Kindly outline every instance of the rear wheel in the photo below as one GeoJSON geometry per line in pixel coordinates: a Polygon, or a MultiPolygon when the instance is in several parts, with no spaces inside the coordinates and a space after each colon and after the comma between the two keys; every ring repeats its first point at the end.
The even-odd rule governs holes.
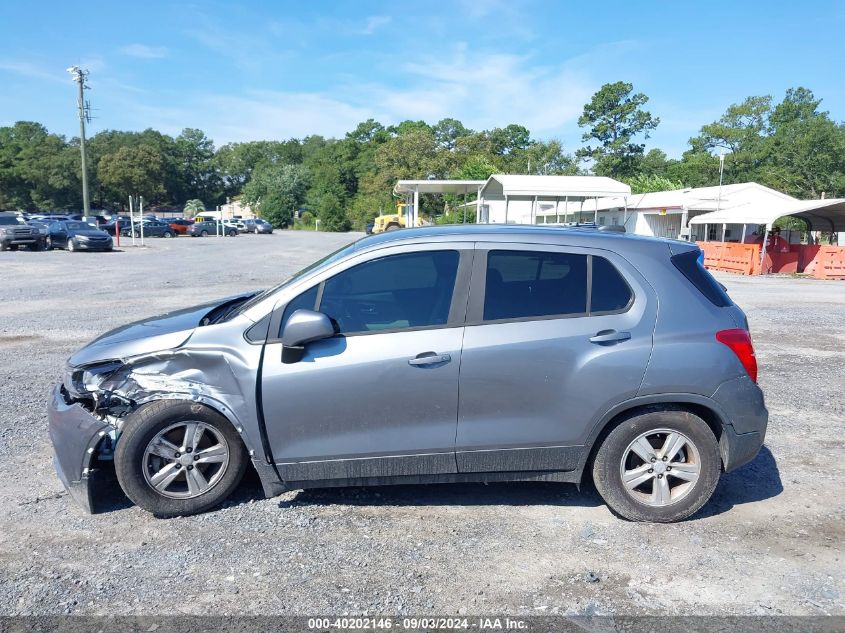
{"type": "Polygon", "coordinates": [[[164,238],[172,238],[173,236],[173,234],[171,232],[167,231],[165,231],[163,235],[164,238]]]}
{"type": "Polygon", "coordinates": [[[237,236],[238,235],[238,231],[234,230],[230,230],[227,234],[231,237],[237,236]]]}
{"type": "Polygon", "coordinates": [[[612,511],[632,521],[663,522],[678,521],[689,517],[705,505],[714,492],[720,476],[721,464],[717,441],[710,427],[698,416],[683,410],[660,410],[645,412],[628,419],[611,431],[598,450],[593,466],[593,479],[596,487],[612,511]]]}
{"type": "Polygon", "coordinates": [[[198,403],[170,400],[162,400],[145,405],[129,418],[115,450],[115,467],[119,483],[129,498],[139,506],[159,517],[183,516],[208,510],[225,500],[237,486],[246,470],[248,457],[238,434],[227,419],[215,411],[198,403]]]}
{"type": "Polygon", "coordinates": [[[203,237],[207,237],[209,235],[208,232],[209,231],[203,230],[200,235],[203,237]]]}

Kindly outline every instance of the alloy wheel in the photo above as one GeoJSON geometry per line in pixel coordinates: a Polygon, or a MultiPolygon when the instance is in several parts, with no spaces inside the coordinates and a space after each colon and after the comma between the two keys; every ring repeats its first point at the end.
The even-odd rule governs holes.
{"type": "Polygon", "coordinates": [[[142,468],[146,481],[157,493],[169,498],[180,499],[194,498],[207,492],[221,480],[228,467],[230,455],[228,443],[221,433],[211,425],[197,421],[181,421],[165,428],[154,436],[145,449],[142,468]]]}
{"type": "Polygon", "coordinates": [[[678,502],[691,492],[699,478],[701,470],[701,459],[697,447],[686,435],[670,429],[657,429],[645,432],[632,441],[624,452],[620,465],[620,473],[624,489],[635,500],[646,505],[662,507],[678,502]]]}

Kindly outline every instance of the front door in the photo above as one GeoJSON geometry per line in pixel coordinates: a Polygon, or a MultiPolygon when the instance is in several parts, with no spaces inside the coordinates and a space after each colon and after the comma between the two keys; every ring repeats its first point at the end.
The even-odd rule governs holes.
{"type": "Polygon", "coordinates": [[[282,307],[281,331],[288,316],[300,308],[317,309],[335,319],[340,335],[308,345],[300,362],[283,364],[281,342],[267,342],[264,355],[261,390],[267,436],[278,470],[285,481],[455,473],[454,445],[457,421],[458,383],[467,288],[461,279],[468,277],[472,248],[448,250],[441,248],[381,255],[352,265],[305,290],[282,307]]]}
{"type": "Polygon", "coordinates": [[[605,251],[549,246],[490,245],[477,253],[462,356],[456,456],[460,472],[562,470],[574,469],[597,414],[636,394],[643,377],[652,348],[652,334],[656,317],[656,303],[651,288],[621,256],[605,251]]]}

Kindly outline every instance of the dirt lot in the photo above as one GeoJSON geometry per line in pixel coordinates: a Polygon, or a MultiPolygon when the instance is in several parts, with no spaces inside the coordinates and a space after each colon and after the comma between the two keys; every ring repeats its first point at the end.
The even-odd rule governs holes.
{"type": "Polygon", "coordinates": [[[800,279],[719,277],[749,314],[771,416],[767,446],[753,463],[723,478],[713,501],[693,519],[677,525],[636,525],[615,518],[595,495],[561,484],[460,485],[300,491],[264,501],[256,481],[246,481],[236,497],[223,508],[198,517],[158,520],[117,498],[108,512],[90,517],[70,503],[53,471],[44,410],[46,394],[71,352],[99,333],[127,321],[244,290],[269,285],[357,236],[291,232],[229,239],[150,240],[151,247],[110,254],[0,253],[0,591],[0,614],[341,614],[345,613],[482,614],[845,614],[845,461],[842,454],[845,417],[845,283],[800,279]]]}

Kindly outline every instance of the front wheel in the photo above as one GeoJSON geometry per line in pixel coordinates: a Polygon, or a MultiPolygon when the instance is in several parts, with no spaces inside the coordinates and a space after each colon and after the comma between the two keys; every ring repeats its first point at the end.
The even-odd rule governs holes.
{"type": "Polygon", "coordinates": [[[200,235],[203,237],[208,237],[209,233],[207,232],[209,231],[203,230],[200,235]]]}
{"type": "Polygon", "coordinates": [[[76,245],[73,239],[68,239],[67,242],[67,249],[69,252],[73,252],[77,250],[76,245]]]}
{"type": "Polygon", "coordinates": [[[126,495],[140,507],[162,518],[195,514],[210,509],[225,500],[237,486],[246,470],[248,457],[238,433],[222,415],[202,404],[173,400],[161,400],[143,406],[128,419],[116,447],[114,460],[118,480],[126,495]]]}
{"type": "Polygon", "coordinates": [[[172,232],[166,231],[163,235],[164,238],[172,238],[173,236],[172,232]]]}
{"type": "Polygon", "coordinates": [[[610,509],[628,520],[665,523],[682,520],[692,515],[705,505],[712,495],[720,478],[721,464],[717,441],[711,429],[700,417],[684,410],[656,410],[645,412],[625,420],[607,436],[597,452],[593,466],[593,482],[610,509]]]}

